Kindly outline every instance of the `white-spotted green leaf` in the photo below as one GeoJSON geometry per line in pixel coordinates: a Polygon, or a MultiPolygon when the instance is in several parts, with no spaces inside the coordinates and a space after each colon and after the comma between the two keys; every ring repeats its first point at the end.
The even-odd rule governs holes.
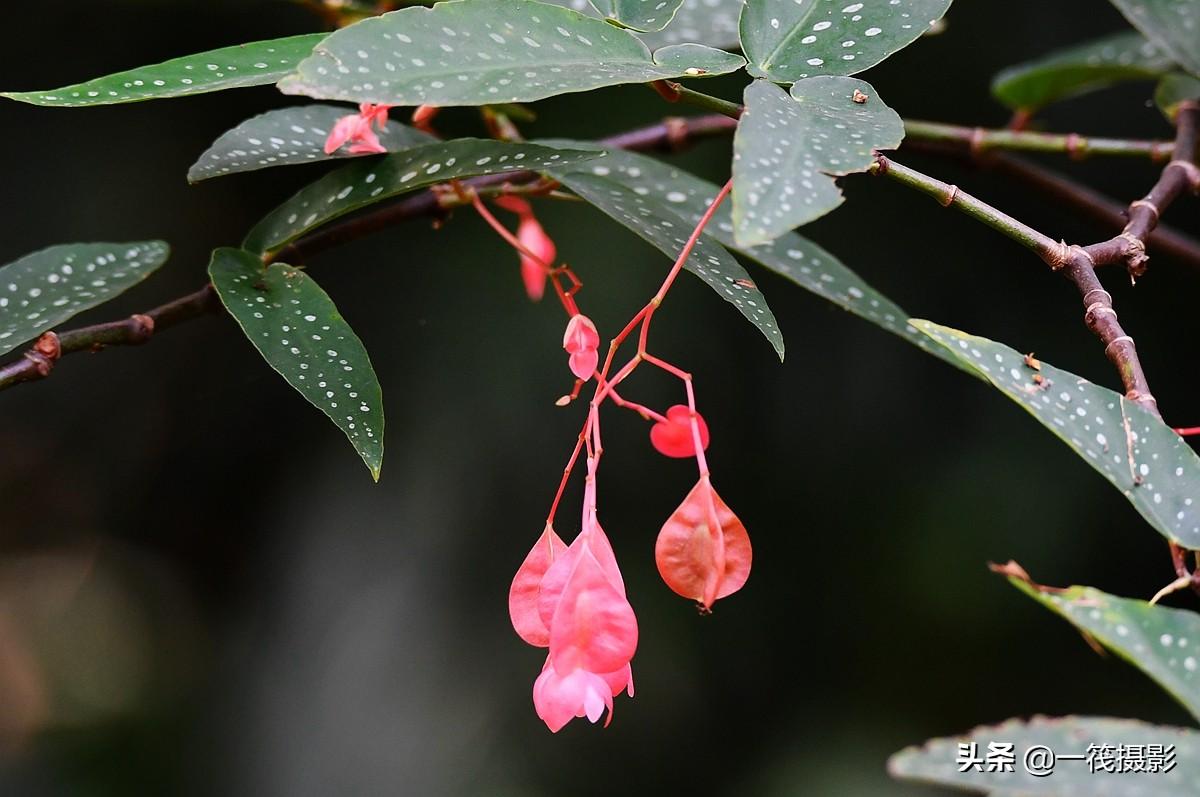
{"type": "Polygon", "coordinates": [[[170,247],[162,240],[128,243],[87,243],[56,245],[30,254],[0,268],[0,354],[4,354],[85,310],[99,305],[119,295],[158,269],[167,259],[170,247]]]}
{"type": "MultiPolygon", "coordinates": [[[[956,358],[907,323],[909,314],[873,288],[831,254],[813,242],[795,233],[786,233],[767,245],[743,248],[736,244],[728,202],[720,207],[705,232],[739,254],[780,275],[823,299],[875,324],[957,367],[963,368],[956,358]]],[[[607,176],[642,196],[653,198],[676,213],[694,228],[719,190],[718,186],[648,156],[622,150],[609,150],[607,156],[594,164],[586,164],[579,170],[599,176],[607,176]]],[[[556,146],[578,146],[584,143],[567,140],[546,142],[556,146]]]]}
{"type": "Polygon", "coordinates": [[[276,249],[308,231],[346,213],[401,193],[464,177],[529,170],[546,170],[553,166],[574,164],[602,155],[602,151],[559,150],[532,144],[475,139],[459,139],[415,147],[395,154],[358,160],[332,172],[306,187],[269,214],[250,231],[244,243],[245,249],[260,252],[276,249]]]}
{"type": "MultiPolygon", "coordinates": [[[[736,0],[683,0],[672,22],[665,29],[640,36],[651,48],[684,43],[700,43],[714,48],[733,49],[738,46],[738,19],[741,6],[736,0]]],[[[556,4],[586,13],[595,13],[590,0],[552,0],[556,4]]]]}
{"type": "MultiPolygon", "coordinates": [[[[285,165],[315,162],[336,158],[354,157],[345,146],[332,154],[325,154],[324,143],[331,129],[338,119],[355,111],[343,106],[314,104],[270,111],[247,120],[220,136],[189,170],[188,179],[193,182],[234,173],[285,165]]],[[[436,141],[433,136],[392,120],[378,135],[381,144],[392,153],[436,141]]]]}
{"type": "Polygon", "coordinates": [[[234,46],[187,56],[102,77],[75,85],[44,91],[10,92],[0,95],[23,102],[44,106],[75,107],[122,103],[184,96],[273,83],[293,70],[327,34],[307,34],[234,46]]]}
{"type": "MultiPolygon", "coordinates": [[[[672,259],[679,257],[696,224],[682,218],[668,206],[651,197],[642,195],[619,182],[597,174],[554,170],[553,175],[578,195],[653,245],[672,259]]],[[[776,320],[763,295],[738,261],[715,240],[705,236],[700,238],[685,263],[685,268],[699,277],[723,298],[735,306],[770,341],[781,361],[784,356],[784,341],[776,320]]]]}
{"type": "Polygon", "coordinates": [[[1173,68],[1174,62],[1164,51],[1137,32],[1127,31],[1075,46],[1038,59],[1005,69],[993,79],[992,94],[1011,109],[1033,111],[1064,98],[1100,89],[1125,81],[1156,78],[1173,68]]]}
{"type": "Polygon", "coordinates": [[[1155,92],[1155,102],[1167,118],[1174,123],[1180,104],[1188,101],[1195,102],[1200,101],[1200,80],[1187,74],[1181,73],[1167,74],[1159,83],[1155,92]]]}
{"type": "Polygon", "coordinates": [[[382,462],[384,422],[381,388],[363,344],[340,314],[329,296],[303,271],[278,262],[265,268],[259,257],[245,250],[222,248],[214,251],[208,272],[221,301],[268,364],[313,405],[320,409],[343,431],[378,482],[382,462]]]}
{"type": "Polygon", "coordinates": [[[740,19],[740,40],[752,75],[783,83],[790,83],[807,77],[821,75],[851,75],[868,69],[914,41],[928,30],[948,9],[950,0],[765,0],[745,0],[740,19]]]}
{"type": "Polygon", "coordinates": [[[1120,10],[1133,26],[1139,30],[1150,40],[1167,52],[1176,62],[1194,75],[1200,76],[1200,4],[1192,0],[1112,0],[1113,4],[1120,10]]]}
{"type": "Polygon", "coordinates": [[[1200,615],[1193,611],[1153,605],[1144,601],[1120,598],[1089,587],[1075,586],[1065,590],[1045,588],[1015,576],[1009,579],[1013,584],[1051,609],[1112,651],[1142,670],[1200,719],[1200,615]]]}
{"type": "Polygon", "coordinates": [[[894,777],[936,784],[999,797],[1175,797],[1195,793],[1196,776],[1200,769],[1200,733],[1185,729],[1153,725],[1131,720],[1091,717],[1033,718],[1028,721],[1013,719],[996,726],[980,727],[960,736],[932,739],[922,746],[905,749],[892,757],[887,768],[894,777]],[[1087,761],[1090,754],[1112,762],[1117,746],[1136,747],[1146,756],[1148,746],[1158,745],[1160,763],[1165,763],[1168,748],[1172,751],[1170,771],[1112,773],[1101,770],[1093,772],[1087,761]],[[1014,764],[1011,771],[987,771],[986,763],[977,768],[961,764],[964,754],[986,760],[990,744],[1013,744],[1014,764]],[[1049,771],[1035,766],[1041,775],[1032,773],[1025,763],[1028,750],[1044,748],[1056,757],[1049,771]],[[1082,759],[1057,758],[1083,755],[1082,759]]]}
{"type": "Polygon", "coordinates": [[[874,162],[873,151],[897,148],[904,136],[903,121],[878,96],[870,84],[851,77],[815,77],[795,82],[789,94],[769,81],[756,80],[744,90],[745,111],[739,121],[734,142],[733,177],[733,214],[737,243],[744,246],[767,243],[787,231],[819,218],[841,204],[844,198],[833,177],[867,170],[874,162]]]}
{"type": "Polygon", "coordinates": [[[659,31],[666,27],[672,20],[683,0],[591,0],[591,5],[605,18],[623,27],[641,32],[650,32],[659,31]]]}
{"type": "Polygon", "coordinates": [[[1002,344],[926,321],[910,320],[912,324],[969,366],[979,377],[993,384],[1071,447],[1087,463],[1118,489],[1153,527],[1168,538],[1189,549],[1200,549],[1200,457],[1183,440],[1151,413],[1113,391],[1042,362],[1039,371],[1027,365],[1022,354],[1002,344]]]}
{"type": "Polygon", "coordinates": [[[317,98],[402,105],[459,106],[533,101],[556,95],[621,84],[691,76],[726,74],[744,66],[742,57],[696,44],[665,47],[652,54],[636,36],[598,19],[562,7],[528,0],[447,0],[430,8],[412,7],[368,19],[331,34],[300,66],[298,73],[279,82],[282,92],[317,98]]]}

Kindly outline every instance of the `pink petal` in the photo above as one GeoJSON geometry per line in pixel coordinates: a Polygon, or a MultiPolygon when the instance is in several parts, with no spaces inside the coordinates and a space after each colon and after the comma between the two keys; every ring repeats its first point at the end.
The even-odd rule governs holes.
{"type": "Polygon", "coordinates": [[[628,664],[636,651],[638,636],[636,617],[628,601],[610,582],[604,570],[589,549],[585,547],[581,552],[565,586],[550,624],[550,655],[553,666],[561,672],[579,667],[594,673],[614,672],[628,664]]]}
{"type": "Polygon", "coordinates": [[[607,683],[600,675],[576,668],[563,677],[548,660],[542,672],[534,683],[533,696],[536,712],[552,732],[557,732],[573,718],[586,716],[594,723],[600,718],[605,708],[609,709],[610,719],[613,702],[607,683]]]}
{"type": "Polygon", "coordinates": [[[358,115],[350,115],[339,118],[327,137],[323,151],[327,154],[332,154],[353,137],[360,123],[358,115]]]}
{"type": "Polygon", "coordinates": [[[682,596],[711,607],[712,603],[737,591],[745,584],[751,568],[752,552],[750,541],[743,524],[717,494],[707,479],[701,479],[664,525],[656,541],[655,558],[660,575],[671,589],[682,596]],[[715,510],[717,529],[711,529],[709,501],[715,510]]]}
{"type": "Polygon", "coordinates": [[[511,585],[509,597],[509,610],[513,626],[519,636],[528,643],[537,647],[547,647],[549,643],[549,630],[538,611],[539,590],[544,576],[554,562],[566,552],[567,546],[548,524],[518,570],[511,585]]]}

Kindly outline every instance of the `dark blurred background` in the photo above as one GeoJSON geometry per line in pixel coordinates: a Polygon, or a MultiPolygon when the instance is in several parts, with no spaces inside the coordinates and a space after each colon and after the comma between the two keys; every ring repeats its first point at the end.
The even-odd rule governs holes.
{"type": "MultiPolygon", "coordinates": [[[[939,792],[889,781],[884,759],[906,744],[1018,715],[1088,713],[1187,725],[1186,713],[1131,667],[1097,656],[1065,625],[986,571],[986,561],[1016,558],[1045,584],[1084,583],[1144,598],[1171,579],[1165,543],[1103,480],[999,393],[770,274],[755,270],[790,346],[782,367],[756,331],[696,279],[683,278],[655,322],[655,350],[695,372],[717,486],[749,527],[757,558],[749,585],[705,619],[660,583],[651,558],[656,531],[693,482],[693,465],[655,455],[636,416],[610,412],[600,505],[641,623],[636,699],[620,698],[607,731],[577,721],[554,737],[534,715],[529,690],[543,657],[512,634],[505,605],[509,580],[539,531],[583,410],[553,406],[567,385],[558,308],[525,301],[514,255],[467,212],[438,231],[418,220],[322,256],[308,264],[370,349],[386,395],[388,459],[377,487],[338,431],[267,368],[228,318],[213,316],[166,333],[146,347],[70,357],[50,378],[0,395],[0,795],[641,795],[927,795],[939,792]]],[[[142,310],[201,285],[210,248],[235,243],[255,220],[321,171],[294,167],[186,185],[185,169],[220,132],[284,99],[268,87],[162,102],[77,110],[1,105],[2,262],[55,242],[166,238],[175,256],[156,277],[81,321],[142,310]]],[[[1085,325],[1074,289],[1013,243],[892,183],[847,178],[847,205],[804,231],[914,314],[1003,341],[1111,387],[1116,378],[1085,325]]],[[[208,48],[317,29],[317,18],[290,3],[73,1],[7,7],[2,88],[44,88],[208,48]]],[[[1125,26],[1100,0],[955,4],[947,27],[864,75],[903,116],[997,126],[1007,115],[987,94],[990,77],[1006,65],[1125,26]]],[[[1199,274],[1162,256],[1135,290],[1116,272],[1106,278],[1171,423],[1200,423],[1192,294],[1199,274]]],[[[585,305],[602,329],[613,330],[649,297],[669,264],[660,254],[585,206],[542,203],[541,218],[585,283],[585,305]]],[[[528,134],[594,138],[679,112],[642,87],[543,101],[528,134]]],[[[1111,233],[1002,178],[913,154],[906,161],[960,184],[1055,236],[1089,241],[1111,233]]],[[[1145,137],[1170,135],[1142,84],[1063,103],[1041,118],[1047,129],[1145,137]]],[[[1156,176],[1148,162],[1049,160],[1123,201],[1142,195],[1156,176]]],[[[715,180],[725,179],[730,145],[714,140],[672,160],[715,180]]],[[[678,402],[677,385],[646,375],[628,390],[656,407],[678,402]]],[[[1196,204],[1184,202],[1167,220],[1197,233],[1196,204]]],[[[449,132],[477,132],[471,112],[447,113],[449,132]]],[[[736,99],[740,83],[723,79],[704,88],[736,99]]],[[[560,531],[573,536],[574,489],[560,531]]]]}

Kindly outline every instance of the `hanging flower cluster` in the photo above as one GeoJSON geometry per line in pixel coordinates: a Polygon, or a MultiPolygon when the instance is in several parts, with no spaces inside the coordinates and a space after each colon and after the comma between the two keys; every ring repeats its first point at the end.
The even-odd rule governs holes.
{"type": "Polygon", "coordinates": [[[638,627],[612,547],[597,518],[597,473],[602,454],[600,409],[608,399],[652,422],[649,434],[652,447],[666,457],[696,459],[699,481],[664,524],[655,544],[656,565],[668,588],[695,602],[703,613],[709,613],[714,602],[742,588],[749,574],[752,552],[745,528],[712,487],[705,452],[709,443],[709,427],[697,411],[691,374],[651,354],[646,348],[651,321],[711,217],[730,189],[727,184],[712,202],[657,293],[616,336],[601,363],[599,330],[574,300],[582,284],[567,265],[555,265],[557,250],[525,199],[509,194],[496,198],[496,204],[519,217],[516,235],[499,222],[478,196],[469,197],[479,214],[519,253],[521,277],[528,297],[537,302],[550,284],[569,318],[562,341],[575,382],[572,391],[558,402],[563,406],[578,397],[584,385],[594,381],[594,390],[582,432],[567,465],[542,533],[516,573],[509,595],[510,616],[517,634],[529,644],[549,651],[532,691],[537,714],[554,733],[578,716],[597,722],[606,712],[611,722],[614,696],[634,693],[631,662],[637,648],[638,627]],[[642,362],[664,370],[682,381],[688,403],[671,406],[664,414],[623,398],[616,389],[642,362]],[[580,532],[569,545],[555,532],[554,521],[559,503],[580,456],[587,462],[580,532]],[[637,354],[613,372],[614,354],[637,331],[637,354]]]}

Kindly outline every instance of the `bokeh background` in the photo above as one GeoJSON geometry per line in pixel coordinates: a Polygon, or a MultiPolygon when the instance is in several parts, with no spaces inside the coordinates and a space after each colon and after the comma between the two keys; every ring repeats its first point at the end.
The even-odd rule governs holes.
{"type": "MultiPolygon", "coordinates": [[[[654,534],[694,480],[693,465],[656,456],[637,417],[615,413],[608,422],[600,507],[641,622],[636,699],[621,699],[607,731],[577,721],[555,737],[534,716],[529,691],[542,657],[512,634],[505,609],[509,579],[538,533],[582,412],[553,406],[569,382],[559,346],[561,312],[524,300],[514,256],[468,212],[438,230],[418,220],[314,259],[309,265],[369,347],[385,390],[388,456],[377,487],[338,431],[261,362],[230,319],[214,316],[168,332],[146,347],[70,357],[50,378],[0,395],[0,795],[496,795],[934,795],[940,791],[890,782],[884,760],[901,746],[1012,716],[1079,712],[1188,725],[1186,714],[1131,667],[1095,655],[1072,630],[986,571],[986,561],[1016,558],[1045,584],[1084,583],[1143,598],[1171,579],[1165,544],[1114,491],[1000,394],[768,273],[754,271],[788,337],[783,366],[756,332],[698,281],[684,277],[655,321],[655,349],[696,373],[700,404],[712,428],[715,483],[749,528],[757,554],[750,584],[706,619],[660,584],[652,558],[654,534]]],[[[166,238],[175,254],[159,275],[82,321],[141,310],[201,285],[210,248],[235,243],[255,220],[321,170],[291,167],[187,186],[185,169],[214,137],[248,116],[287,101],[268,87],[155,103],[77,110],[0,105],[1,261],[56,242],[166,238]]],[[[1010,241],[895,185],[859,177],[844,180],[849,202],[805,231],[914,314],[1001,340],[1106,385],[1115,377],[1083,322],[1074,289],[1010,241]]],[[[211,47],[317,29],[317,19],[291,3],[60,1],[7,8],[0,82],[6,90],[47,87],[211,47]]],[[[1006,113],[988,97],[989,78],[1003,66],[1125,26],[1100,0],[1059,0],[1053,3],[956,3],[944,34],[926,39],[864,75],[902,116],[1001,125],[1006,113]]],[[[1164,256],[1134,290],[1116,272],[1106,278],[1171,423],[1199,423],[1193,294],[1198,274],[1164,256]]],[[[598,213],[571,203],[538,211],[585,283],[585,305],[602,329],[614,329],[650,296],[669,263],[598,213]]],[[[641,87],[540,102],[530,134],[597,137],[680,112],[641,87]]],[[[913,154],[906,161],[963,185],[1057,237],[1092,240],[1110,232],[1002,178],[913,154]]],[[[1170,135],[1142,84],[1064,103],[1042,117],[1047,129],[1148,137],[1170,135]]],[[[1141,195],[1156,177],[1148,162],[1051,162],[1124,201],[1141,195]]],[[[712,179],[725,179],[729,142],[712,141],[671,159],[712,179]]],[[[654,406],[678,402],[677,385],[646,375],[629,389],[654,406]]],[[[1196,204],[1183,203],[1167,220],[1197,233],[1196,204]]],[[[447,114],[449,132],[477,131],[471,113],[447,114]]],[[[725,79],[706,88],[736,99],[740,83],[725,79]]]]}

